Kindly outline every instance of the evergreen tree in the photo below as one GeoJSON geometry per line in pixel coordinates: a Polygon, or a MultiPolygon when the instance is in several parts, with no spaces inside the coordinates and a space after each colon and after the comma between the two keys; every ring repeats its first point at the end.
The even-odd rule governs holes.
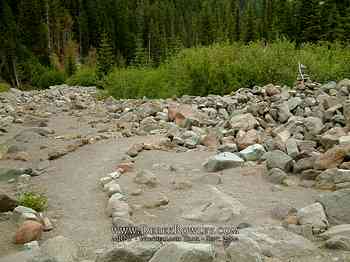
{"type": "Polygon", "coordinates": [[[97,75],[99,79],[101,79],[110,72],[113,66],[114,62],[113,48],[112,47],[110,38],[107,33],[104,32],[101,37],[101,41],[100,45],[98,49],[97,58],[97,75]]]}

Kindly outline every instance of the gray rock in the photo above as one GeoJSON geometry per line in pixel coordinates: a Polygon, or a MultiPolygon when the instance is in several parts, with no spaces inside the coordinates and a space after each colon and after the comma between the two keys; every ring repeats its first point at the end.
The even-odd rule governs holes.
{"type": "Polygon", "coordinates": [[[346,251],[350,251],[350,238],[345,236],[336,236],[326,241],[325,245],[327,248],[334,249],[338,249],[346,251]]]}
{"type": "Polygon", "coordinates": [[[337,225],[330,228],[325,232],[321,234],[320,233],[320,238],[324,240],[327,240],[337,236],[342,236],[350,238],[350,224],[343,224],[341,225],[337,225]]]}
{"type": "Polygon", "coordinates": [[[329,225],[323,206],[319,203],[315,203],[313,204],[305,207],[298,210],[297,214],[298,220],[301,225],[305,225],[309,224],[313,226],[314,230],[318,232],[320,232],[325,229],[328,228],[328,223],[329,225]]]}
{"type": "Polygon", "coordinates": [[[299,160],[294,164],[293,168],[293,172],[295,173],[299,173],[305,170],[312,169],[314,165],[314,163],[316,159],[316,157],[306,157],[308,158],[303,158],[299,160]]]}
{"type": "Polygon", "coordinates": [[[270,169],[274,168],[278,168],[287,172],[291,170],[293,166],[293,159],[285,153],[283,151],[277,150],[273,150],[275,151],[266,152],[268,153],[264,154],[263,159],[265,159],[267,164],[267,167],[270,169]]]}
{"type": "Polygon", "coordinates": [[[258,121],[255,118],[252,114],[248,113],[249,114],[240,114],[232,117],[230,121],[231,128],[235,130],[240,130],[247,131],[251,129],[253,129],[259,125],[258,121]]]}
{"type": "Polygon", "coordinates": [[[228,152],[224,152],[214,156],[208,159],[203,165],[205,169],[209,172],[215,172],[230,168],[239,167],[244,163],[244,160],[237,156],[236,154],[228,152]]]}
{"type": "Polygon", "coordinates": [[[338,169],[333,178],[334,183],[339,184],[337,183],[341,183],[350,182],[350,170],[338,169]]]}
{"type": "Polygon", "coordinates": [[[231,153],[239,151],[238,150],[237,145],[234,143],[226,143],[228,144],[224,144],[218,147],[218,151],[221,152],[231,152],[231,153]]]}
{"type": "Polygon", "coordinates": [[[287,140],[286,145],[287,154],[294,159],[295,158],[298,156],[299,152],[298,146],[296,140],[292,138],[291,138],[287,140]]]}
{"type": "Polygon", "coordinates": [[[268,173],[268,179],[271,183],[278,184],[283,184],[283,182],[287,177],[288,175],[282,170],[278,168],[272,168],[268,173]]]}
{"type": "Polygon", "coordinates": [[[237,241],[233,241],[230,245],[225,251],[227,262],[262,262],[264,261],[262,257],[262,251],[259,246],[255,241],[248,237],[244,236],[238,236],[239,240],[237,241]]]}
{"type": "Polygon", "coordinates": [[[241,151],[239,153],[242,158],[247,161],[256,161],[260,159],[266,152],[265,148],[262,145],[258,144],[254,144],[256,145],[252,145],[241,151]]]}
{"type": "Polygon", "coordinates": [[[123,200],[123,195],[117,193],[113,195],[112,195],[108,201],[107,207],[106,210],[106,214],[111,217],[114,213],[114,217],[116,214],[122,214],[129,218],[130,209],[128,204],[124,201],[123,200]]]}
{"type": "Polygon", "coordinates": [[[137,173],[134,179],[134,182],[138,184],[144,184],[148,186],[153,187],[157,186],[159,184],[159,180],[156,175],[151,172],[152,171],[146,170],[142,170],[137,173]]]}
{"type": "Polygon", "coordinates": [[[280,123],[284,123],[287,122],[287,121],[291,115],[289,108],[289,106],[287,102],[283,102],[277,106],[278,114],[278,120],[280,123]]]}
{"type": "Polygon", "coordinates": [[[185,212],[182,217],[187,220],[203,222],[226,222],[235,217],[242,215],[246,207],[238,200],[220,191],[214,186],[208,185],[206,189],[208,193],[208,199],[203,199],[193,202],[189,211],[185,212]]]}
{"type": "Polygon", "coordinates": [[[323,194],[318,198],[318,202],[320,202],[323,206],[327,215],[328,219],[330,223],[336,225],[341,224],[345,224],[350,223],[350,189],[342,189],[344,190],[339,190],[334,192],[323,194]]]}
{"type": "Polygon", "coordinates": [[[292,111],[300,105],[302,104],[303,100],[299,97],[293,97],[289,99],[288,102],[288,106],[290,111],[292,111]]]}
{"type": "Polygon", "coordinates": [[[145,242],[133,241],[131,242],[125,242],[125,245],[121,246],[114,247],[108,250],[101,255],[99,255],[95,262],[116,262],[114,261],[123,262],[148,262],[152,257],[161,247],[161,243],[157,242],[143,241],[145,242]]]}
{"type": "Polygon", "coordinates": [[[289,258],[300,257],[312,254],[317,250],[317,247],[310,241],[305,238],[290,232],[279,226],[264,226],[266,227],[250,228],[240,230],[240,235],[246,236],[256,242],[262,251],[263,255],[270,257],[283,259],[283,261],[288,261],[289,258]]]}
{"type": "Polygon", "coordinates": [[[305,119],[304,120],[304,124],[308,133],[311,135],[319,135],[322,130],[324,126],[322,121],[320,118],[314,117],[309,117],[305,119]]]}
{"type": "Polygon", "coordinates": [[[214,259],[214,252],[212,246],[209,244],[195,244],[183,242],[173,242],[175,243],[170,243],[165,246],[156,252],[152,258],[149,262],[212,262],[214,259]]]}
{"type": "Polygon", "coordinates": [[[57,236],[46,241],[42,244],[41,249],[42,254],[51,258],[56,259],[53,261],[62,262],[76,262],[78,258],[78,249],[75,243],[71,240],[65,237],[61,236],[57,236]]]}

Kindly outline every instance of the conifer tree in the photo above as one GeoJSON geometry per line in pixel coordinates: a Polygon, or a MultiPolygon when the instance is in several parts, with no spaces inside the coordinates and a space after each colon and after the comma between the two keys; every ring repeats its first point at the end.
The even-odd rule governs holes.
{"type": "Polygon", "coordinates": [[[97,75],[99,79],[101,79],[110,72],[114,64],[114,58],[113,51],[110,38],[107,33],[104,32],[101,36],[101,40],[97,55],[97,75]]]}

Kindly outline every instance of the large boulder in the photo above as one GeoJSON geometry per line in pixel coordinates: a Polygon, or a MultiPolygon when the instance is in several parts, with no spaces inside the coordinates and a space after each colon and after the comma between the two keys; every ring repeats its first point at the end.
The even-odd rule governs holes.
{"type": "Polygon", "coordinates": [[[291,170],[293,166],[293,159],[288,155],[282,151],[278,150],[274,150],[274,151],[267,152],[263,157],[266,161],[267,167],[270,169],[274,168],[278,168],[284,171],[288,171],[287,172],[291,170]]]}
{"type": "Polygon", "coordinates": [[[182,242],[173,242],[175,243],[170,243],[165,246],[156,252],[152,258],[149,262],[212,262],[214,259],[214,254],[212,246],[209,244],[198,244],[182,242]]]}
{"type": "Polygon", "coordinates": [[[233,153],[228,152],[225,152],[218,154],[208,159],[203,165],[205,169],[209,172],[215,172],[230,168],[238,167],[242,165],[244,162],[244,160],[240,158],[240,157],[233,153]]]}
{"type": "Polygon", "coordinates": [[[329,222],[334,225],[345,224],[346,224],[350,223],[350,189],[344,189],[342,190],[338,190],[334,192],[322,194],[318,199],[318,203],[319,201],[323,206],[327,215],[329,222]]]}

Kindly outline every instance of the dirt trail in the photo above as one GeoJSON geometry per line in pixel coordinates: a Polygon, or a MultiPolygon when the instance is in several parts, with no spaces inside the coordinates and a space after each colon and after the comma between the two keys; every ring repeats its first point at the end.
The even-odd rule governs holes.
{"type": "Polygon", "coordinates": [[[152,138],[135,137],[128,139],[112,139],[92,145],[86,146],[51,163],[51,170],[48,174],[38,177],[33,182],[40,188],[46,192],[49,199],[49,210],[56,214],[58,222],[54,231],[46,236],[61,235],[71,238],[79,245],[83,256],[92,257],[95,250],[102,248],[111,244],[111,219],[106,216],[104,212],[107,198],[104,192],[101,191],[98,182],[99,178],[115,170],[116,165],[130,145],[134,143],[150,140],[152,138]]]}

